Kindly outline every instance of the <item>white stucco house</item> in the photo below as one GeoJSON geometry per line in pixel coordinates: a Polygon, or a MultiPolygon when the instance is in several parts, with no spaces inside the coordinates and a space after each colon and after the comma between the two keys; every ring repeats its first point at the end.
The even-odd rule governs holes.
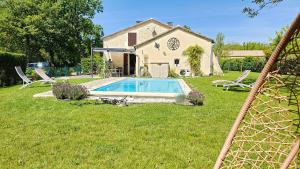
{"type": "Polygon", "coordinates": [[[138,22],[134,25],[107,36],[103,37],[103,48],[99,48],[98,51],[104,52],[104,56],[112,63],[113,67],[117,68],[122,71],[122,76],[142,76],[147,70],[151,75],[153,77],[158,77],[163,78],[168,76],[168,71],[173,70],[179,74],[185,72],[191,72],[189,63],[187,57],[183,55],[183,51],[189,47],[195,45],[201,46],[204,50],[201,60],[201,70],[204,75],[220,74],[222,71],[216,58],[213,53],[213,39],[207,37],[196,33],[179,26],[174,27],[170,24],[165,24],[154,19],[150,19],[142,22],[138,22]]]}

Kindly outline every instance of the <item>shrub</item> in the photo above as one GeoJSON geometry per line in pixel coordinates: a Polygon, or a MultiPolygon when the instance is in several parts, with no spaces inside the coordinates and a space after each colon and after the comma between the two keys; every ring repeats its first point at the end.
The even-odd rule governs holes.
{"type": "Polygon", "coordinates": [[[199,92],[195,91],[193,91],[189,93],[187,97],[187,100],[194,105],[203,105],[204,101],[204,95],[199,92]]]}
{"type": "Polygon", "coordinates": [[[35,80],[39,79],[39,77],[37,73],[35,72],[34,68],[28,67],[27,66],[26,70],[25,74],[27,74],[25,75],[33,80],[35,80]]]}
{"type": "Polygon", "coordinates": [[[87,97],[89,93],[85,86],[77,85],[72,85],[68,83],[58,83],[53,85],[53,95],[58,99],[65,99],[76,100],[80,100],[86,98],[88,98],[87,97]]]}
{"type": "Polygon", "coordinates": [[[186,49],[183,53],[183,55],[188,57],[188,59],[192,72],[197,76],[202,75],[201,68],[201,59],[204,52],[204,49],[201,47],[197,45],[193,46],[191,46],[186,49]]]}
{"type": "Polygon", "coordinates": [[[25,55],[21,54],[12,53],[4,52],[0,52],[0,86],[7,86],[15,84],[19,81],[22,81],[16,72],[14,67],[17,66],[21,66],[24,71],[25,71],[26,65],[27,64],[25,55]]]}
{"type": "Polygon", "coordinates": [[[177,78],[180,76],[174,71],[176,70],[169,69],[168,76],[168,77],[173,78],[177,78]]]}
{"type": "Polygon", "coordinates": [[[236,71],[250,70],[254,72],[261,72],[266,62],[266,59],[264,58],[260,58],[247,57],[243,58],[226,58],[221,60],[220,63],[221,66],[223,70],[236,71]]]}
{"type": "Polygon", "coordinates": [[[82,73],[85,74],[86,74],[90,73],[90,60],[91,62],[90,58],[82,58],[81,61],[80,66],[81,64],[82,73]]]}
{"type": "Polygon", "coordinates": [[[67,91],[69,90],[70,86],[70,84],[66,83],[56,83],[58,84],[54,84],[53,87],[52,91],[54,96],[58,99],[67,99],[68,97],[67,91]]]}
{"type": "MultiPolygon", "coordinates": [[[[106,64],[105,61],[102,56],[95,56],[93,59],[93,73],[97,73],[98,75],[103,76],[104,73],[106,68],[106,64]]],[[[91,59],[89,58],[82,58],[81,61],[81,69],[83,74],[90,74],[91,66],[91,59]]]]}
{"type": "Polygon", "coordinates": [[[71,85],[69,92],[69,99],[74,100],[80,100],[86,98],[87,98],[88,94],[88,89],[87,91],[86,87],[79,85],[71,85]]]}
{"type": "Polygon", "coordinates": [[[151,78],[152,77],[149,71],[148,70],[148,65],[145,65],[143,70],[142,73],[142,77],[151,78]]]}

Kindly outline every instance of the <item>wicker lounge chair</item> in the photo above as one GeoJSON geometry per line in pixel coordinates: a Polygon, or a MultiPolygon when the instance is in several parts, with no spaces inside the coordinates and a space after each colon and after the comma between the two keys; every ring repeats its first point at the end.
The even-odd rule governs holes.
{"type": "Polygon", "coordinates": [[[236,119],[229,133],[215,164],[214,169],[241,168],[275,168],[286,169],[299,168],[300,164],[300,137],[299,133],[300,129],[300,64],[300,12],[290,26],[285,32],[260,74],[249,94],[236,119]]]}

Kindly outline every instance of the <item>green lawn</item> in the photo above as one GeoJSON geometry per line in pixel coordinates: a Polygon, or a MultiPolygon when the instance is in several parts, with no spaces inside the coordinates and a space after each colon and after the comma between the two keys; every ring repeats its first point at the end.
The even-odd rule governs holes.
{"type": "MultiPolygon", "coordinates": [[[[219,152],[234,120],[248,93],[247,91],[223,91],[221,87],[217,88],[211,85],[211,81],[217,79],[236,79],[241,72],[231,72],[222,77],[205,77],[186,80],[192,87],[202,92],[206,97],[204,106],[197,107],[169,104],[151,104],[131,105],[127,107],[121,107],[109,105],[89,105],[77,106],[65,101],[58,101],[53,98],[32,98],[33,94],[49,90],[51,86],[37,84],[31,87],[21,90],[16,86],[5,88],[0,88],[0,168],[118,168],[122,169],[129,168],[212,168],[219,152]]],[[[71,80],[72,83],[82,83],[92,79],[71,80]]],[[[249,78],[254,80],[258,74],[252,73],[249,78]]]]}

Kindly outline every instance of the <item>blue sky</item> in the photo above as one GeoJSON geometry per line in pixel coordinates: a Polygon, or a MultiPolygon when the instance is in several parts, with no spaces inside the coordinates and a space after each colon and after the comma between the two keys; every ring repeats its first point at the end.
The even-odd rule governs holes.
{"type": "Polygon", "coordinates": [[[103,26],[105,35],[107,35],[132,25],[138,20],[146,20],[150,18],[156,19],[162,22],[172,21],[176,25],[187,25],[191,27],[193,31],[200,33],[211,38],[215,38],[216,34],[220,32],[224,33],[226,42],[244,42],[251,41],[268,42],[269,38],[274,36],[275,32],[284,26],[288,25],[296,16],[300,11],[300,0],[286,0],[278,5],[266,8],[255,18],[250,18],[241,12],[243,8],[249,4],[250,0],[166,0],[103,0],[104,12],[97,14],[94,19],[94,23],[99,24],[103,26]]]}

